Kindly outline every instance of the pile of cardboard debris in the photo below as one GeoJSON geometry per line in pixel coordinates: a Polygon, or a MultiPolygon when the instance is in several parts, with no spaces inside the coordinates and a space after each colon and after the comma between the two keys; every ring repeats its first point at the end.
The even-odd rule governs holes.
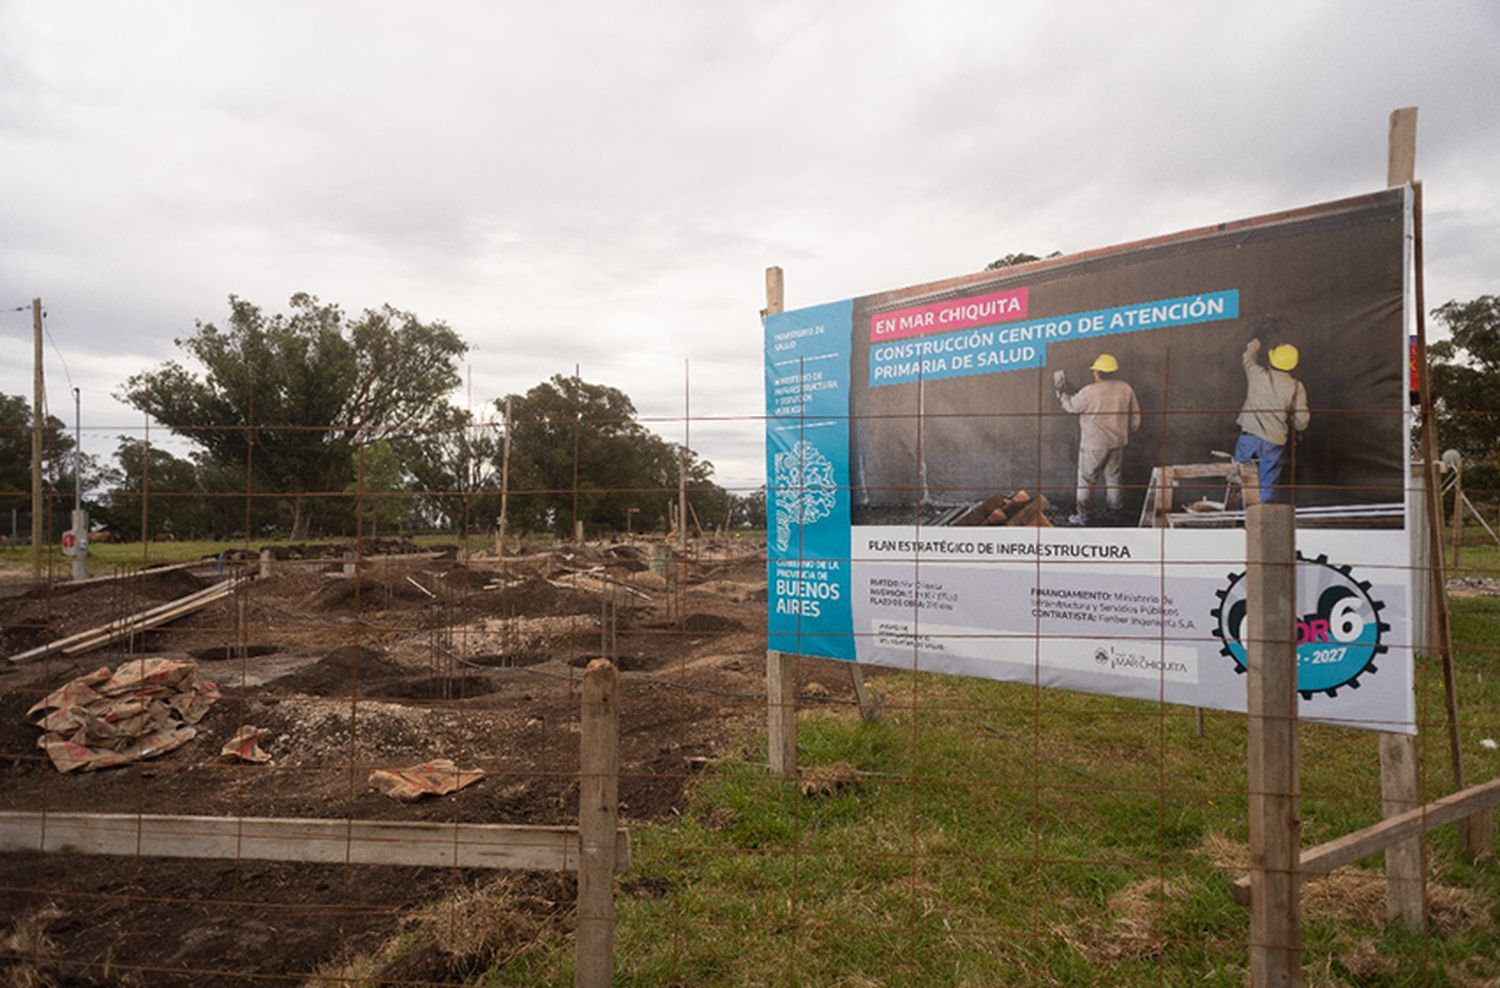
{"type": "Polygon", "coordinates": [[[215,683],[199,678],[196,661],[159,658],[130,659],[113,671],[106,667],[73,679],[33,706],[26,715],[44,732],[38,743],[60,772],[106,768],[126,764],[173,751],[197,735],[195,727],[220,695],[215,683]]]}

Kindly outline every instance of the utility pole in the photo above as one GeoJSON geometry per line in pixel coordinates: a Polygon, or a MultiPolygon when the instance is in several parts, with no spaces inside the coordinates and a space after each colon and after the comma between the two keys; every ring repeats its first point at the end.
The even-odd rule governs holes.
{"type": "Polygon", "coordinates": [[[31,495],[31,574],[33,580],[40,581],[42,576],[43,511],[42,482],[43,378],[43,332],[41,299],[34,297],[32,304],[34,347],[33,408],[31,495]]]}

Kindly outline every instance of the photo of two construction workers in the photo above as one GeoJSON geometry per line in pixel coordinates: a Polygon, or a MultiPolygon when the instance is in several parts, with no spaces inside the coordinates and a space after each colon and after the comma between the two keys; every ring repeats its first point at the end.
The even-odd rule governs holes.
{"type": "MultiPolygon", "coordinates": [[[[1089,366],[1093,381],[1074,391],[1063,369],[1053,372],[1054,393],[1063,410],[1079,417],[1079,439],[1077,455],[1076,506],[1067,523],[1074,526],[1116,526],[1126,523],[1122,476],[1125,448],[1141,424],[1141,412],[1136,393],[1128,380],[1128,372],[1111,353],[1101,351],[1089,366]]],[[[1268,340],[1276,338],[1276,320],[1266,317],[1240,353],[1245,392],[1237,420],[1240,431],[1233,448],[1233,462],[1256,464],[1261,504],[1284,499],[1288,450],[1298,434],[1308,429],[1310,418],[1305,387],[1294,375],[1300,359],[1297,347],[1283,340],[1268,346],[1268,340]]]]}

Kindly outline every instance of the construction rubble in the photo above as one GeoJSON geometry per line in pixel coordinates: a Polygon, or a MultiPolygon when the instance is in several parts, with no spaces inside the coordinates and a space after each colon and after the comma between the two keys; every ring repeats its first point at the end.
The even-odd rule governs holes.
{"type": "Polygon", "coordinates": [[[44,732],[38,742],[59,772],[87,771],[124,765],[173,751],[196,736],[195,726],[220,696],[215,683],[199,678],[196,661],[159,658],[130,659],[112,671],[106,666],[68,682],[31,707],[27,715],[44,732]]]}

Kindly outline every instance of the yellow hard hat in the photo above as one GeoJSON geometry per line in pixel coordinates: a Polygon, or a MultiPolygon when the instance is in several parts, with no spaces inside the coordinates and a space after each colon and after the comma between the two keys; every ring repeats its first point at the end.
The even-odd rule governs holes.
{"type": "Polygon", "coordinates": [[[1104,353],[1099,355],[1096,359],[1090,366],[1090,370],[1108,373],[1113,373],[1118,371],[1119,365],[1115,357],[1108,353],[1104,353]]]}
{"type": "Polygon", "coordinates": [[[1276,369],[1284,371],[1290,371],[1296,368],[1299,360],[1299,353],[1296,347],[1290,344],[1281,344],[1271,349],[1268,356],[1271,366],[1276,369]]]}

